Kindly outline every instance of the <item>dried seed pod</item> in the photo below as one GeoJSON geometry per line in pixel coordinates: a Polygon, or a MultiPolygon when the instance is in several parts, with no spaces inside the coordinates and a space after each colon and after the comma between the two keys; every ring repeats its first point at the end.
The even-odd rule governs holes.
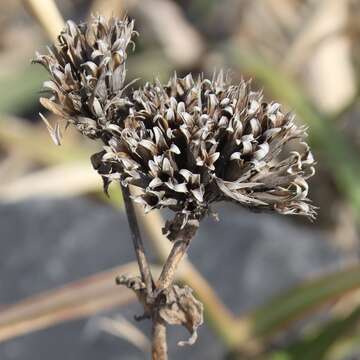
{"type": "Polygon", "coordinates": [[[176,211],[175,218],[167,223],[164,230],[172,241],[189,233],[193,234],[203,216],[209,212],[211,203],[224,200],[230,200],[250,208],[274,210],[283,214],[297,214],[313,218],[316,212],[307,197],[308,191],[307,179],[314,174],[314,161],[308,146],[305,142],[305,128],[296,126],[293,114],[284,114],[277,103],[264,103],[261,93],[252,91],[248,82],[243,81],[233,86],[221,71],[212,81],[200,78],[195,82],[190,74],[184,78],[172,77],[167,85],[163,86],[157,81],[153,84],[147,84],[141,89],[133,92],[131,99],[133,104],[126,119],[118,124],[120,130],[113,133],[103,151],[93,156],[93,165],[103,177],[106,185],[114,179],[141,187],[144,193],[135,200],[144,205],[146,211],[156,208],[166,207],[176,211]],[[297,151],[289,151],[286,145],[292,141],[297,141],[297,151]]]}
{"type": "Polygon", "coordinates": [[[110,126],[114,120],[128,113],[128,109],[131,104],[123,95],[123,90],[126,72],[125,66],[126,50],[134,33],[134,22],[126,19],[120,20],[112,17],[108,20],[100,16],[92,18],[90,22],[77,25],[71,21],[67,22],[65,28],[59,36],[57,46],[53,45],[48,48],[48,55],[37,54],[34,62],[42,64],[50,74],[50,80],[44,82],[43,88],[51,94],[50,98],[43,97],[39,100],[45,108],[76,126],[80,132],[91,138],[102,138],[106,140],[114,129],[110,126]]]}

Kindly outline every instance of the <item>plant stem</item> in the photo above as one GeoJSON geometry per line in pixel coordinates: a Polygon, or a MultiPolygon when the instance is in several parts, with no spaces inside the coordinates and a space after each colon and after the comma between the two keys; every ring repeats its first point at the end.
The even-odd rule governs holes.
{"type": "Polygon", "coordinates": [[[145,284],[148,296],[152,296],[153,292],[153,279],[151,273],[150,267],[146,257],[145,250],[141,237],[140,231],[138,225],[136,216],[134,206],[130,197],[130,193],[129,188],[121,185],[122,192],[127,215],[129,225],[136,255],[142,280],[145,284]]]}
{"type": "Polygon", "coordinates": [[[128,4],[124,4],[124,1],[118,0],[94,0],[91,5],[90,12],[89,10],[89,15],[93,15],[97,16],[99,14],[106,17],[110,18],[111,16],[115,16],[120,18],[124,16],[124,13],[126,13],[126,10],[125,5],[129,5],[128,4]]]}
{"type": "Polygon", "coordinates": [[[161,319],[160,319],[158,315],[153,316],[152,335],[152,360],[168,360],[167,349],[166,330],[166,326],[165,322],[161,319]]]}
{"type": "MultiPolygon", "coordinates": [[[[237,320],[235,315],[229,310],[216,293],[211,285],[189,260],[185,255],[179,266],[176,275],[180,280],[194,289],[201,302],[204,303],[206,315],[212,327],[219,335],[225,344],[230,348],[236,347],[239,339],[248,339],[251,333],[250,325],[248,321],[237,320]]],[[[171,243],[163,234],[161,230],[164,226],[164,222],[158,210],[153,210],[145,215],[142,208],[139,205],[135,204],[136,213],[139,220],[149,238],[149,240],[160,262],[165,263],[171,251],[171,243]]],[[[135,187],[131,186],[130,189],[132,194],[139,195],[140,191],[135,187]]]]}
{"type": "Polygon", "coordinates": [[[180,262],[183,258],[189,246],[190,242],[189,240],[177,240],[174,244],[168,257],[164,265],[161,273],[157,283],[157,291],[162,291],[170,286],[174,278],[176,270],[180,262]]]}
{"type": "Polygon", "coordinates": [[[64,21],[60,12],[54,0],[22,0],[23,3],[28,10],[42,27],[45,31],[49,38],[54,42],[56,42],[57,38],[64,26],[64,21]]]}
{"type": "MultiPolygon", "coordinates": [[[[156,285],[156,293],[159,294],[163,291],[170,288],[176,274],[176,270],[182,258],[183,258],[190,243],[190,239],[180,240],[175,242],[167,259],[164,265],[161,273],[156,285]]],[[[166,327],[166,323],[159,317],[158,311],[155,306],[153,317],[152,346],[152,360],[167,360],[167,350],[166,327]]]]}

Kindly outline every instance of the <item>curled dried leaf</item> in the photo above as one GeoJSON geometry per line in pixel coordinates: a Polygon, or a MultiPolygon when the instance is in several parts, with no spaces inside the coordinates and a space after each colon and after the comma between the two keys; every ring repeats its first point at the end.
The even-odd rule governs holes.
{"type": "Polygon", "coordinates": [[[203,324],[203,304],[194,297],[191,287],[186,286],[182,287],[175,285],[165,294],[166,300],[159,310],[159,315],[168,325],[179,325],[183,326],[191,333],[191,337],[187,340],[178,342],[178,346],[193,345],[197,339],[197,328],[203,324]]]}

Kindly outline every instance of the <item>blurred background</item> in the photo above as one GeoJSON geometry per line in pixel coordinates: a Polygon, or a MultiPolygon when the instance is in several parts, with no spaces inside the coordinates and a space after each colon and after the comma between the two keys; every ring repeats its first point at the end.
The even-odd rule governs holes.
{"type": "MultiPolygon", "coordinates": [[[[198,342],[191,348],[177,348],[176,341],[188,335],[180,329],[170,329],[170,358],[228,359],[360,359],[360,270],[359,266],[360,182],[360,99],[359,94],[360,54],[360,0],[354,0],[101,0],[57,0],[62,17],[80,22],[97,13],[133,17],[140,36],[136,38],[136,51],[128,54],[128,81],[139,78],[139,85],[156,77],[165,82],[175,69],[179,75],[204,73],[209,77],[217,69],[229,70],[234,80],[251,77],[254,88],[263,89],[266,98],[282,103],[285,109],[296,112],[298,123],[308,125],[309,140],[317,163],[317,172],[310,182],[310,197],[319,208],[317,220],[313,223],[301,218],[249,213],[237,207],[219,206],[220,223],[206,219],[192,247],[188,258],[206,279],[231,313],[234,337],[224,336],[217,321],[209,321],[200,329],[198,342]]],[[[39,95],[46,73],[39,65],[29,65],[36,51],[44,52],[51,40],[23,1],[1,0],[0,22],[0,359],[144,359],[148,345],[149,323],[135,323],[131,317],[142,310],[128,294],[118,299],[120,291],[107,283],[108,296],[115,296],[116,301],[108,303],[100,281],[113,279],[107,269],[127,263],[134,259],[119,190],[113,187],[109,200],[102,193],[101,180],[91,168],[89,157],[101,146],[82,138],[70,127],[61,148],[54,145],[39,118],[39,95]],[[81,280],[58,292],[50,290],[67,283],[81,280]],[[80,282],[83,278],[102,271],[103,275],[80,282]],[[100,300],[82,308],[92,296],[100,300]],[[29,297],[28,301],[10,306],[29,297]]],[[[156,262],[159,256],[153,251],[152,260],[156,262]]]]}

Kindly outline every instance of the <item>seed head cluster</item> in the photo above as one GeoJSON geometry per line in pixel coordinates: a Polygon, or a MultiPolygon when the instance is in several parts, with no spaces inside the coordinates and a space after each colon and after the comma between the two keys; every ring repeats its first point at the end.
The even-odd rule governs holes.
{"type": "Polygon", "coordinates": [[[209,80],[201,76],[195,80],[190,74],[181,79],[174,75],[165,86],[158,81],[147,84],[141,88],[124,93],[126,49],[133,34],[133,22],[97,17],[88,24],[76,25],[70,22],[59,38],[58,48],[51,47],[48,55],[38,55],[37,60],[49,70],[52,79],[43,85],[52,94],[50,99],[42,98],[42,104],[48,109],[76,126],[85,135],[91,138],[101,138],[104,144],[103,150],[92,157],[93,165],[104,179],[105,189],[112,180],[121,181],[124,186],[131,184],[141,188],[142,194],[135,199],[145,206],[145,212],[157,208],[169,208],[175,212],[175,217],[166,223],[164,230],[170,240],[175,240],[194,233],[203,217],[211,211],[211,203],[228,200],[249,208],[272,210],[284,214],[304,215],[310,218],[315,217],[315,211],[309,200],[307,179],[314,174],[314,160],[305,139],[305,129],[296,125],[292,114],[283,112],[279,104],[274,102],[265,102],[261,93],[251,90],[250,83],[243,80],[235,85],[220,71],[209,80]]]}
{"type": "Polygon", "coordinates": [[[75,125],[81,133],[93,139],[100,138],[106,142],[111,131],[111,125],[117,122],[123,112],[127,112],[128,104],[126,98],[122,96],[126,72],[125,64],[127,48],[132,41],[134,22],[126,19],[122,21],[115,18],[107,19],[101,16],[93,18],[91,22],[78,25],[71,21],[67,22],[65,28],[58,38],[58,44],[48,47],[48,55],[42,55],[37,53],[34,62],[39,63],[47,69],[51,78],[43,83],[43,89],[51,93],[51,98],[40,97],[40,102],[46,109],[63,118],[69,123],[75,125]]]}

